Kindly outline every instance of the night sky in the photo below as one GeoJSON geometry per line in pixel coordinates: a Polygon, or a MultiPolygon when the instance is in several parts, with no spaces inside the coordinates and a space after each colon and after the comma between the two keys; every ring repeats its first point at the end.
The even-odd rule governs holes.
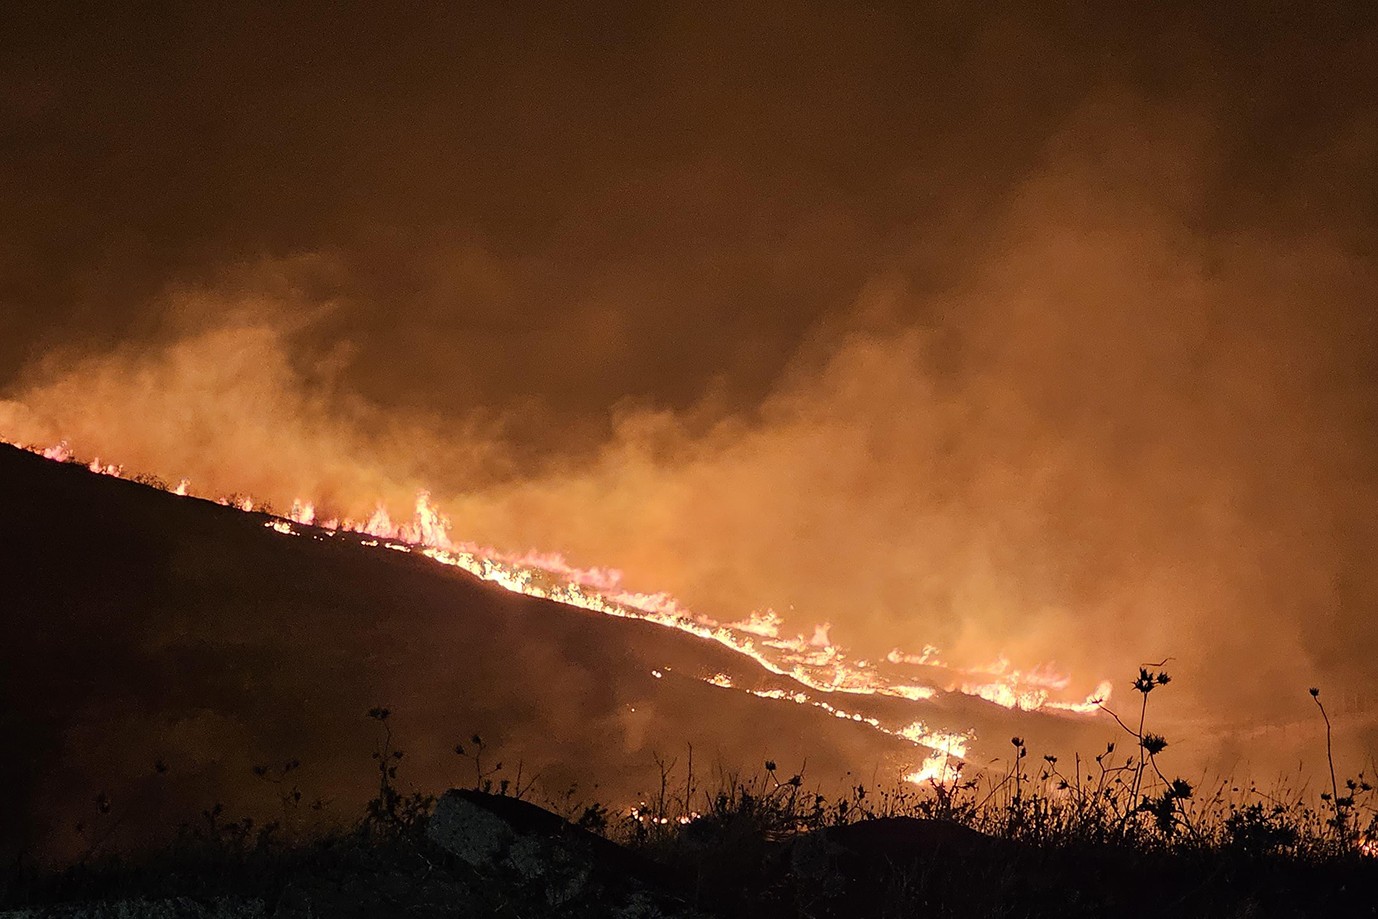
{"type": "Polygon", "coordinates": [[[0,22],[0,438],[56,443],[214,492],[242,491],[284,505],[303,495],[344,513],[367,514],[378,499],[404,513],[417,487],[431,488],[460,538],[621,568],[634,589],[670,591],[701,611],[728,619],[771,606],[801,632],[828,621],[833,638],[868,655],[935,644],[959,660],[1058,664],[1080,687],[1174,655],[1182,717],[1310,718],[1305,687],[1319,683],[1361,713],[1378,659],[1378,521],[1378,7],[1371,3],[973,4],[923,1],[898,4],[683,6],[475,4],[184,5],[98,10],[87,4],[9,4],[0,22]]]}

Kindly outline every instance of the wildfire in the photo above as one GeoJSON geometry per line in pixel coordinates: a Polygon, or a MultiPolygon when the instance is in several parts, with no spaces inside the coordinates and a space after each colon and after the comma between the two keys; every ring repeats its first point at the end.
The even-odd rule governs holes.
{"type": "Polygon", "coordinates": [[[932,731],[922,722],[914,722],[900,732],[901,736],[918,745],[925,746],[933,751],[916,770],[904,776],[904,780],[917,784],[930,782],[947,783],[955,781],[959,775],[967,755],[967,745],[974,736],[971,732],[959,733],[932,731]]]}
{"type": "MultiPolygon", "coordinates": [[[[514,554],[450,539],[450,521],[431,502],[430,494],[421,492],[410,520],[395,522],[382,504],[366,519],[319,519],[314,503],[298,498],[285,515],[269,520],[264,526],[284,535],[301,536],[308,527],[326,535],[351,534],[361,537],[359,545],[417,554],[441,565],[458,568],[507,590],[621,618],[641,619],[721,644],[765,669],[821,695],[888,696],[911,701],[930,700],[942,692],[958,692],[1008,708],[1028,711],[1048,710],[1077,714],[1093,713],[1110,696],[1111,684],[1105,680],[1084,700],[1067,701],[1064,694],[1071,680],[1049,668],[1015,669],[1003,657],[987,667],[964,669],[945,665],[937,648],[926,645],[918,655],[892,650],[884,670],[864,660],[854,660],[829,637],[830,624],[818,624],[810,637],[782,637],[783,620],[774,610],[756,611],[740,621],[724,623],[690,612],[668,594],[635,592],[624,588],[620,570],[575,567],[558,554],[533,552],[514,554]],[[934,674],[947,676],[935,683],[934,674]]],[[[809,705],[929,750],[927,757],[903,778],[916,783],[953,781],[963,767],[974,733],[931,730],[921,721],[895,728],[799,690],[747,689],[758,697],[809,705]]],[[[56,462],[74,462],[73,453],[65,442],[48,448],[16,445],[56,462]]],[[[124,467],[93,460],[87,467],[94,473],[123,478],[124,467]]],[[[256,507],[248,496],[232,495],[215,499],[246,513],[256,507]]],[[[734,688],[731,676],[719,673],[699,678],[720,688],[734,688]]],[[[184,478],[171,491],[178,495],[194,495],[184,478]]]]}

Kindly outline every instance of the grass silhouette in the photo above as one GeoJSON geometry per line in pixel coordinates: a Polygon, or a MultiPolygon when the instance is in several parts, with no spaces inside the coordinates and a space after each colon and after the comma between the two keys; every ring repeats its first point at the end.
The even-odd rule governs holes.
{"type": "MultiPolygon", "coordinates": [[[[771,760],[749,776],[716,768],[703,785],[690,747],[683,761],[658,759],[659,786],[632,804],[586,801],[574,787],[552,798],[539,788],[539,780],[484,761],[489,752],[478,735],[454,746],[455,755],[472,763],[474,790],[533,802],[577,825],[616,842],[663,869],[685,910],[716,915],[785,916],[1299,915],[1371,915],[1378,898],[1378,809],[1364,774],[1339,782],[1327,733],[1332,788],[1312,800],[1302,792],[1222,784],[1206,795],[1159,763],[1170,743],[1149,726],[1148,696],[1171,682],[1166,671],[1144,667],[1131,684],[1141,696],[1138,717],[1130,723],[1106,709],[1134,746],[1118,756],[1115,742],[1088,760],[1074,755],[1070,768],[1055,755],[1031,756],[1025,738],[1011,737],[1012,755],[1004,773],[972,772],[959,762],[946,779],[889,788],[856,784],[839,796],[810,789],[803,774],[782,774],[771,760]]],[[[200,903],[231,896],[278,912],[303,897],[311,909],[358,907],[366,914],[546,916],[545,907],[516,880],[459,866],[426,837],[436,797],[398,785],[404,753],[396,744],[386,707],[367,712],[378,728],[372,761],[379,790],[358,820],[330,826],[302,819],[323,809],[296,786],[297,760],[253,769],[279,799],[283,818],[266,823],[228,819],[218,804],[181,826],[161,848],[138,855],[118,852],[112,842],[121,814],[106,793],[96,797],[91,822],[80,829],[90,846],[77,862],[54,872],[14,865],[0,887],[0,905],[13,907],[110,898],[188,897],[200,903]]],[[[582,916],[577,902],[559,914],[582,916]]]]}

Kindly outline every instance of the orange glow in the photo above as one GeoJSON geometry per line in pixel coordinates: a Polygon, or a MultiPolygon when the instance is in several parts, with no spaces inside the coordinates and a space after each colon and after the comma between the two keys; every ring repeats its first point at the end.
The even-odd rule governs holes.
{"type": "MultiPolygon", "coordinates": [[[[622,571],[606,568],[578,568],[556,553],[525,552],[517,555],[450,539],[450,521],[432,503],[428,493],[418,494],[411,520],[396,522],[380,503],[366,520],[334,519],[318,521],[314,502],[298,498],[285,516],[271,518],[264,527],[288,536],[351,534],[364,537],[357,544],[419,555],[443,566],[454,567],[510,591],[616,617],[642,620],[718,643],[777,676],[789,678],[811,692],[840,699],[848,695],[892,697],[912,701],[930,700],[944,693],[962,693],[1013,710],[1092,714],[1110,697],[1111,683],[1103,680],[1089,696],[1066,698],[1071,679],[1045,666],[1020,671],[1003,658],[986,667],[964,669],[942,663],[940,650],[930,645],[913,655],[896,648],[885,657],[886,669],[851,657],[831,639],[829,623],[816,625],[810,638],[781,636],[782,618],[772,610],[754,611],[740,621],[725,623],[689,611],[668,594],[635,592],[624,588],[622,571]]],[[[901,775],[912,783],[949,782],[957,777],[976,732],[969,728],[957,731],[934,730],[921,721],[893,727],[801,690],[737,687],[729,674],[698,675],[704,682],[725,689],[750,692],[758,697],[811,706],[931,751],[901,775]]],[[[54,461],[71,462],[74,456],[65,442],[49,448],[16,445],[54,461]]],[[[247,496],[220,497],[218,503],[251,513],[256,503],[247,496]]],[[[87,467],[95,473],[123,478],[123,467],[94,460],[87,467]]],[[[195,496],[186,478],[170,491],[178,495],[195,496]]]]}

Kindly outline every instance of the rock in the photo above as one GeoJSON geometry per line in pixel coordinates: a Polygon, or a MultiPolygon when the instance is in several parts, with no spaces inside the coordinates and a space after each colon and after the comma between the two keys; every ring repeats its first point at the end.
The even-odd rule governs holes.
{"type": "Polygon", "coordinates": [[[502,859],[517,838],[517,833],[511,824],[488,808],[477,803],[466,793],[451,791],[440,798],[427,826],[427,835],[430,840],[474,868],[490,867],[502,859]]]}
{"type": "Polygon", "coordinates": [[[543,905],[564,915],[582,914],[640,919],[696,916],[674,896],[663,869],[620,845],[574,825],[533,804],[508,797],[458,789],[447,792],[438,801],[426,827],[429,840],[483,876],[538,893],[543,905]]]}

